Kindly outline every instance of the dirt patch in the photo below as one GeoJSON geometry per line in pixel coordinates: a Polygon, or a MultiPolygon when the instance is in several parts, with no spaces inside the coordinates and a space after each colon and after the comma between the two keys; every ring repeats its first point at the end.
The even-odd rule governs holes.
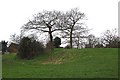
{"type": "Polygon", "coordinates": [[[42,64],[62,64],[63,63],[62,58],[63,57],[65,52],[63,51],[59,53],[58,53],[55,55],[50,55],[47,60],[43,61],[42,64]]]}

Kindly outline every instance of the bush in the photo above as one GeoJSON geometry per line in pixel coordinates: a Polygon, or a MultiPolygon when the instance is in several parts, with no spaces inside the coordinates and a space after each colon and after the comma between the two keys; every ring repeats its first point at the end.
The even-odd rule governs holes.
{"type": "Polygon", "coordinates": [[[59,48],[61,44],[61,39],[58,37],[57,36],[54,40],[54,46],[57,48],[59,48]]]}
{"type": "Polygon", "coordinates": [[[30,59],[37,55],[38,55],[44,52],[44,48],[43,47],[45,46],[41,45],[43,44],[33,39],[27,37],[23,37],[20,42],[18,50],[17,56],[22,59],[30,59]]]}
{"type": "Polygon", "coordinates": [[[2,41],[2,54],[4,54],[7,50],[7,43],[9,42],[2,41]]]}

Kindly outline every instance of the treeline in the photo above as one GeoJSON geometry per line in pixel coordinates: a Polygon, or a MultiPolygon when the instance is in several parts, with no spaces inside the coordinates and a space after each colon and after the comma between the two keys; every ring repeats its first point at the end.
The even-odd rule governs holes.
{"type": "Polygon", "coordinates": [[[89,35],[88,37],[88,41],[86,45],[85,44],[86,48],[120,48],[120,37],[118,37],[118,33],[117,29],[112,29],[114,30],[109,31],[111,30],[106,30],[101,37],[97,38],[93,35],[89,35]]]}
{"type": "MultiPolygon", "coordinates": [[[[118,48],[120,44],[120,37],[118,37],[117,33],[117,29],[111,30],[113,31],[108,30],[100,37],[99,38],[94,36],[93,34],[88,35],[90,30],[87,27],[85,23],[86,18],[87,19],[84,13],[80,12],[78,8],[75,8],[65,12],[59,11],[46,11],[40,12],[32,16],[34,17],[26,23],[21,27],[21,33],[20,35],[16,35],[16,34],[11,35],[11,42],[18,44],[17,51],[17,56],[20,58],[25,59],[23,58],[29,59],[33,58],[33,57],[43,53],[46,51],[49,51],[54,49],[55,48],[60,48],[60,45],[68,43],[68,45],[64,48],[74,48],[72,47],[81,48],[118,48]],[[45,34],[43,33],[48,33],[49,38],[45,45],[43,42],[39,41],[37,34],[39,33],[41,35],[45,34]],[[61,39],[63,39],[66,41],[62,43],[61,43],[61,39]],[[32,34],[29,34],[33,32],[36,32],[32,34]],[[52,35],[55,33],[56,35],[56,36],[52,35]],[[59,37],[55,37],[58,36],[61,36],[59,37]]],[[[7,42],[3,41],[2,44],[2,49],[3,55],[6,50],[7,48],[6,49],[7,42]]],[[[45,40],[44,41],[45,43],[45,40]]]]}
{"type": "Polygon", "coordinates": [[[78,10],[80,9],[77,8],[75,8],[65,12],[59,11],[46,11],[40,12],[34,15],[33,14],[33,18],[27,22],[27,23],[22,26],[22,31],[23,33],[27,33],[29,31],[35,31],[41,35],[41,34],[48,33],[49,39],[51,46],[53,45],[53,40],[54,36],[53,35],[56,31],[57,35],[58,35],[62,36],[59,38],[67,40],[63,44],[68,43],[67,47],[72,48],[76,46],[78,48],[90,48],[109,47],[107,48],[112,47],[117,48],[118,46],[119,38],[117,34],[117,29],[111,30],[113,31],[107,30],[106,31],[102,36],[98,38],[97,38],[92,34],[88,35],[90,30],[87,27],[85,23],[86,18],[85,14],[78,10]]]}
{"type": "Polygon", "coordinates": [[[70,48],[74,47],[73,46],[73,39],[77,37],[77,35],[78,35],[84,38],[85,36],[84,37],[85,33],[89,32],[88,31],[87,27],[84,23],[84,20],[86,20],[85,14],[81,12],[80,12],[78,8],[73,8],[75,9],[72,9],[69,11],[64,12],[60,11],[46,11],[40,12],[34,15],[33,14],[33,18],[27,22],[27,23],[22,26],[22,30],[24,33],[30,31],[38,31],[42,34],[44,33],[48,33],[50,42],[51,42],[52,45],[53,41],[53,33],[58,32],[56,33],[61,34],[62,37],[65,38],[69,39],[70,48]]]}

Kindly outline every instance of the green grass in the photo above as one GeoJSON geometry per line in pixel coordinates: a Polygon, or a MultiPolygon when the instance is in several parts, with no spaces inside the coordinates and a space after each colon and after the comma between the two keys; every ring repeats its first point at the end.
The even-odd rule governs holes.
{"type": "Polygon", "coordinates": [[[0,80],[2,77],[2,64],[1,66],[2,62],[2,55],[0,53],[0,80]]]}
{"type": "Polygon", "coordinates": [[[101,48],[97,49],[97,48],[95,49],[55,49],[54,51],[38,56],[35,58],[31,60],[25,60],[17,59],[15,54],[7,54],[3,55],[2,60],[3,71],[2,74],[3,78],[117,78],[118,76],[118,49],[112,48],[101,48]]]}

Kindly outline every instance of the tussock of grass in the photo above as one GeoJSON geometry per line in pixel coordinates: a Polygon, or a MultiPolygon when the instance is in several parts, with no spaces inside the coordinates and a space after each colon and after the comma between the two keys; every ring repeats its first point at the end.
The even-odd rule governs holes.
{"type": "Polygon", "coordinates": [[[118,60],[117,58],[118,54],[118,50],[114,48],[101,48],[97,49],[98,48],[94,49],[54,49],[54,51],[38,56],[31,60],[25,60],[17,59],[15,55],[16,54],[7,54],[3,55],[3,60],[2,58],[3,64],[3,77],[6,78],[43,78],[73,78],[81,78],[79,77],[88,78],[117,78],[118,76],[118,64],[117,66],[118,60]]]}

